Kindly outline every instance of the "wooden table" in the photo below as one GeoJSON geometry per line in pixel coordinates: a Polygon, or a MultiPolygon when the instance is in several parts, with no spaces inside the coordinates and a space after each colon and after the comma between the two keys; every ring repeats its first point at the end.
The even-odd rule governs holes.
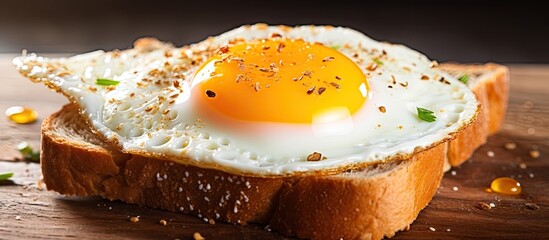
{"type": "MultiPolygon", "coordinates": [[[[408,231],[398,233],[394,239],[474,239],[479,238],[502,239],[549,239],[549,65],[511,65],[512,80],[510,102],[506,120],[501,132],[490,138],[487,144],[479,149],[467,163],[446,173],[437,195],[421,213],[408,231]],[[504,176],[519,179],[524,191],[519,197],[485,192],[486,188],[494,178],[504,176]],[[494,203],[496,207],[485,211],[478,207],[479,202],[494,203]],[[536,160],[528,155],[531,149],[538,149],[541,154],[536,160]],[[517,143],[517,149],[508,150],[503,147],[508,142],[517,143]]],[[[255,225],[243,227],[220,223],[209,225],[195,217],[95,198],[85,198],[67,197],[45,190],[43,185],[39,183],[41,176],[39,164],[13,160],[21,156],[15,149],[16,144],[24,140],[38,149],[40,133],[40,122],[28,125],[17,125],[10,122],[4,117],[0,117],[0,172],[14,172],[13,181],[0,185],[0,239],[55,238],[68,239],[72,238],[159,239],[191,239],[194,232],[200,232],[207,239],[286,239],[255,225]],[[128,220],[132,216],[140,216],[140,221],[134,224],[128,220]],[[169,221],[166,226],[159,224],[161,218],[169,221]]],[[[19,75],[11,64],[12,55],[0,55],[0,111],[17,104],[37,109],[41,120],[67,102],[63,97],[25,79],[19,75]]]]}

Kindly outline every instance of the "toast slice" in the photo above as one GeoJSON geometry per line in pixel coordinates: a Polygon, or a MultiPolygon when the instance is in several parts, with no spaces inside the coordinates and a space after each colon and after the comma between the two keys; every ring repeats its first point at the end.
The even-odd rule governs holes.
{"type": "Polygon", "coordinates": [[[103,141],[93,133],[73,105],[64,106],[61,110],[45,119],[42,125],[42,149],[41,153],[42,169],[47,188],[66,195],[85,196],[101,196],[107,199],[196,215],[207,222],[218,221],[244,225],[250,222],[268,224],[275,230],[285,235],[314,239],[377,239],[394,236],[398,230],[407,229],[435,194],[443,175],[445,164],[458,165],[467,159],[477,147],[486,142],[487,135],[496,131],[502,123],[508,92],[508,69],[502,66],[491,64],[477,66],[453,64],[440,66],[457,75],[467,73],[470,77],[469,83],[483,107],[477,121],[466,128],[451,142],[439,144],[414,155],[409,159],[382,164],[373,165],[359,171],[351,171],[329,176],[317,176],[274,178],[259,178],[238,176],[216,170],[204,169],[163,160],[122,153],[103,141]]]}

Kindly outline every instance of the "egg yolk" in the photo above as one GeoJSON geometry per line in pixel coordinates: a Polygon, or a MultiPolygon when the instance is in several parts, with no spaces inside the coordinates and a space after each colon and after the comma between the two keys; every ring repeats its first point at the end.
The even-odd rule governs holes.
{"type": "Polygon", "coordinates": [[[193,80],[193,94],[197,94],[200,109],[210,109],[229,117],[243,121],[266,122],[299,123],[311,123],[316,116],[330,111],[334,109],[345,109],[351,114],[357,111],[365,102],[369,87],[365,76],[358,66],[350,59],[341,53],[323,44],[282,38],[273,38],[247,42],[240,42],[227,47],[220,48],[217,53],[202,65],[193,80]]]}

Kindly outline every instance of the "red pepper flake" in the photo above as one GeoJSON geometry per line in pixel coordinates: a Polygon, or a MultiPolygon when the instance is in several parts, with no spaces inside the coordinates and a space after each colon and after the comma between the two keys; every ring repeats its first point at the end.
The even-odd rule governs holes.
{"type": "Polygon", "coordinates": [[[385,113],[386,113],[386,108],[384,106],[380,106],[379,109],[380,112],[385,113]]]}
{"type": "Polygon", "coordinates": [[[312,87],[307,90],[307,94],[309,95],[313,93],[316,88],[316,86],[314,86],[312,87]]]}
{"type": "Polygon", "coordinates": [[[337,89],[340,89],[340,84],[334,82],[330,82],[330,86],[331,85],[337,89]]]}
{"type": "Polygon", "coordinates": [[[206,94],[209,98],[213,98],[216,97],[216,93],[213,91],[208,89],[207,91],[206,89],[206,94]]]}
{"type": "Polygon", "coordinates": [[[427,75],[423,75],[421,78],[421,80],[429,80],[429,77],[427,75]]]}
{"type": "Polygon", "coordinates": [[[322,154],[317,152],[313,152],[312,154],[308,155],[307,160],[308,161],[318,161],[323,159],[322,154]]]}
{"type": "Polygon", "coordinates": [[[330,62],[334,60],[336,58],[329,56],[327,57],[326,57],[321,61],[324,62],[330,62]]]}
{"type": "Polygon", "coordinates": [[[318,94],[321,95],[324,91],[325,93],[326,88],[324,87],[320,87],[318,90],[318,94]]]}
{"type": "Polygon", "coordinates": [[[341,80],[341,77],[337,76],[334,77],[338,80],[341,80]]]}
{"type": "Polygon", "coordinates": [[[271,38],[277,38],[282,37],[282,35],[278,33],[273,33],[271,36],[271,38]]]}
{"type": "Polygon", "coordinates": [[[228,46],[224,46],[220,48],[219,47],[219,52],[224,53],[230,52],[229,51],[229,47],[228,46]]]}

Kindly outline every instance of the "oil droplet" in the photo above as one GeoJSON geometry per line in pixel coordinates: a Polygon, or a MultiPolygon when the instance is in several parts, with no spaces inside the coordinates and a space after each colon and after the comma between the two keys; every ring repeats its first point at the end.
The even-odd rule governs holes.
{"type": "Polygon", "coordinates": [[[491,188],[494,192],[498,193],[514,195],[517,195],[521,193],[521,186],[519,182],[512,178],[505,177],[501,177],[493,180],[491,184],[491,188]]]}
{"type": "Polygon", "coordinates": [[[8,119],[16,123],[21,124],[26,124],[35,122],[37,120],[38,116],[37,112],[33,109],[20,106],[14,106],[9,108],[5,111],[5,115],[9,118],[8,119]]]}

